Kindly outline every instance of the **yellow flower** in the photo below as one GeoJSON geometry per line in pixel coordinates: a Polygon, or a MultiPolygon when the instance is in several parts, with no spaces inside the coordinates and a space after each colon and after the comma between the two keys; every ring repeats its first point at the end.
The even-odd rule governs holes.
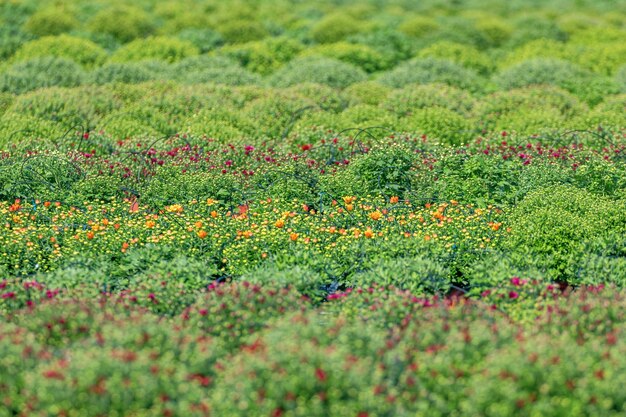
{"type": "Polygon", "coordinates": [[[206,200],[206,204],[209,206],[213,205],[219,202],[218,200],[215,200],[211,198],[209,198],[206,200]]]}

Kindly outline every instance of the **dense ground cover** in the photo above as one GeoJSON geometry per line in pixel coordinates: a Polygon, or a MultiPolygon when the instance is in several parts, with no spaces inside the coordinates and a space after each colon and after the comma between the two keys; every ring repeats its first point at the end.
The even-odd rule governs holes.
{"type": "Polygon", "coordinates": [[[87,2],[75,0],[63,4],[25,1],[0,3],[0,416],[511,416],[624,415],[624,287],[626,278],[626,9],[612,1],[483,1],[295,2],[287,1],[87,2]]]}

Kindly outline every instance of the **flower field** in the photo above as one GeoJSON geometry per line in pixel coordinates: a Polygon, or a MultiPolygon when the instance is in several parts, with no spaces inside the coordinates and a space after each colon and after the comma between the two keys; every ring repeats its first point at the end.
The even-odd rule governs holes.
{"type": "Polygon", "coordinates": [[[303,417],[488,416],[624,416],[626,407],[626,196],[626,5],[610,0],[319,1],[211,0],[112,2],[14,0],[0,3],[0,417],[201,416],[303,417]]]}

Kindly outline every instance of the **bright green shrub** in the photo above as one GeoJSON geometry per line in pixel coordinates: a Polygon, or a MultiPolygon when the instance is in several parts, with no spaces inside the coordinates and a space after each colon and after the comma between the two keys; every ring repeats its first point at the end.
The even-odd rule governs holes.
{"type": "Polygon", "coordinates": [[[354,83],[365,80],[366,74],[360,69],[352,65],[334,59],[318,57],[306,57],[296,59],[290,62],[282,68],[275,72],[270,79],[270,83],[277,87],[288,87],[297,84],[306,82],[324,84],[336,88],[344,88],[354,83]]]}
{"type": "Polygon", "coordinates": [[[338,13],[336,14],[330,14],[316,22],[310,31],[310,35],[315,42],[322,43],[331,43],[340,41],[344,39],[348,36],[365,30],[366,24],[348,15],[338,13]]]}
{"type": "Polygon", "coordinates": [[[78,26],[79,22],[74,16],[71,10],[55,7],[53,7],[40,9],[28,18],[24,25],[24,29],[28,32],[37,36],[59,35],[72,30],[78,26]]]}
{"type": "Polygon", "coordinates": [[[618,88],[610,79],[589,72],[580,67],[562,60],[552,59],[532,59],[512,66],[496,75],[494,80],[501,89],[508,89],[534,85],[551,85],[564,88],[588,103],[594,105],[601,101],[605,95],[617,93],[618,88]]]}
{"type": "Polygon", "coordinates": [[[285,89],[285,94],[292,94],[306,98],[312,101],[321,110],[333,112],[339,112],[345,109],[348,105],[348,97],[341,92],[327,85],[308,83],[301,83],[285,89]]]}
{"type": "Polygon", "coordinates": [[[245,136],[238,126],[245,127],[244,118],[236,112],[225,109],[203,109],[191,115],[181,123],[180,131],[197,137],[205,135],[210,138],[214,138],[221,142],[238,139],[245,136]]]}
{"type": "Polygon", "coordinates": [[[346,62],[361,68],[367,72],[375,72],[386,68],[387,66],[382,55],[375,50],[365,45],[352,44],[347,42],[337,42],[322,45],[308,49],[305,53],[307,55],[320,55],[346,62]]]}
{"type": "Polygon", "coordinates": [[[81,67],[73,61],[64,58],[48,57],[41,57],[16,63],[10,66],[4,73],[0,74],[0,91],[5,91],[19,94],[39,88],[52,86],[71,87],[81,84],[85,78],[85,74],[81,67]]]}
{"type": "Polygon", "coordinates": [[[256,41],[265,38],[269,34],[267,30],[260,22],[249,20],[232,20],[220,24],[216,29],[222,36],[227,43],[242,43],[256,41]]]}
{"type": "Polygon", "coordinates": [[[594,72],[606,75],[613,75],[622,66],[626,65],[626,45],[621,41],[614,41],[612,42],[599,42],[594,44],[582,46],[572,45],[568,48],[568,52],[572,55],[572,60],[581,66],[594,72]]]}
{"type": "Polygon", "coordinates": [[[269,38],[263,40],[234,45],[229,45],[222,48],[217,53],[223,55],[238,61],[244,67],[254,72],[265,75],[273,72],[301,52],[303,47],[299,42],[286,38],[269,38]]]}
{"type": "Polygon", "coordinates": [[[477,74],[472,71],[450,61],[431,58],[416,58],[402,64],[391,70],[383,74],[377,79],[380,83],[397,88],[402,87],[408,84],[419,84],[442,83],[472,91],[478,91],[482,89],[483,82],[477,74]]]}
{"type": "Polygon", "coordinates": [[[471,46],[447,41],[442,41],[433,44],[419,51],[416,56],[420,58],[426,58],[430,57],[438,59],[445,59],[460,64],[481,74],[488,74],[491,70],[493,65],[489,57],[478,50],[478,49],[471,46]]]}
{"type": "MultiPolygon", "coordinates": [[[[48,120],[32,116],[6,111],[0,117],[0,148],[6,149],[10,145],[18,145],[25,148],[44,145],[48,138],[59,138],[67,132],[68,126],[48,120]]],[[[20,177],[17,171],[4,181],[6,189],[12,188],[10,181],[20,177]]],[[[32,192],[28,187],[22,184],[20,189],[17,195],[25,195],[32,192]]],[[[12,190],[11,195],[14,195],[12,190]]]]}
{"type": "Polygon", "coordinates": [[[570,186],[561,185],[531,191],[511,212],[509,223],[512,230],[504,245],[512,251],[520,251],[525,254],[525,259],[533,265],[544,270],[549,278],[571,282],[575,282],[576,273],[575,268],[580,256],[585,252],[585,241],[590,242],[612,232],[619,234],[626,231],[626,209],[623,202],[619,202],[570,186]]]}
{"type": "Polygon", "coordinates": [[[325,298],[326,293],[323,289],[323,285],[328,283],[321,274],[312,268],[307,266],[293,265],[288,266],[282,265],[278,262],[273,262],[258,267],[245,274],[241,278],[242,281],[246,281],[262,287],[266,286],[289,287],[296,289],[301,294],[307,297],[313,302],[319,303],[325,298]]]}
{"type": "Polygon", "coordinates": [[[134,39],[147,36],[153,33],[155,29],[155,25],[150,15],[140,8],[135,6],[123,5],[115,5],[97,12],[88,23],[89,28],[96,33],[100,32],[110,34],[122,42],[128,42],[134,39]]]}
{"type": "Polygon", "coordinates": [[[269,138],[278,139],[302,116],[304,112],[310,112],[319,111],[311,100],[295,95],[275,94],[269,97],[265,97],[254,100],[246,104],[242,111],[249,120],[254,121],[254,125],[253,130],[249,133],[258,136],[266,136],[269,138]]]}
{"type": "Polygon", "coordinates": [[[345,94],[350,97],[350,102],[356,104],[360,103],[373,105],[377,105],[383,101],[390,93],[392,91],[390,87],[381,84],[375,81],[363,81],[351,85],[344,90],[345,94]]]}
{"type": "Polygon", "coordinates": [[[342,129],[351,128],[363,128],[373,126],[384,127],[390,130],[395,128],[398,119],[388,111],[377,106],[365,104],[357,104],[346,109],[338,116],[340,116],[338,120],[342,129]]]}
{"type": "Polygon", "coordinates": [[[67,35],[61,35],[57,36],[46,36],[42,38],[31,41],[23,45],[15,54],[13,58],[14,61],[22,61],[29,60],[40,57],[52,56],[61,58],[70,59],[87,67],[91,67],[102,63],[106,58],[107,54],[103,49],[91,41],[67,35]]]}
{"type": "Polygon", "coordinates": [[[514,31],[509,22],[505,22],[499,17],[491,15],[491,16],[486,17],[475,20],[475,26],[477,30],[484,34],[487,39],[490,46],[499,47],[509,40],[514,31]]]}
{"type": "Polygon", "coordinates": [[[476,100],[467,92],[463,90],[443,84],[432,84],[420,85],[414,84],[405,86],[404,88],[393,91],[387,95],[381,106],[401,117],[409,116],[415,111],[423,108],[432,107],[440,107],[452,110],[461,115],[468,115],[476,103],[476,100]]]}
{"type": "Polygon", "coordinates": [[[477,28],[476,24],[470,19],[458,16],[446,16],[438,18],[439,29],[422,38],[420,43],[425,46],[434,43],[445,41],[464,44],[471,45],[480,49],[484,49],[496,46],[487,35],[477,28]]]}
{"type": "Polygon", "coordinates": [[[439,29],[439,25],[435,18],[431,17],[421,16],[413,16],[404,21],[399,27],[400,31],[405,34],[416,38],[420,38],[430,34],[434,32],[439,29]]]}
{"type": "Polygon", "coordinates": [[[131,42],[117,50],[111,57],[111,62],[122,62],[148,60],[161,60],[172,63],[194,55],[198,55],[199,51],[194,45],[189,42],[173,38],[161,37],[151,37],[144,39],[139,39],[131,42]]]}
{"type": "Polygon", "coordinates": [[[212,29],[200,28],[185,28],[176,34],[176,37],[184,41],[190,42],[199,49],[200,53],[203,54],[213,50],[223,45],[224,40],[220,34],[212,29]]]}
{"type": "Polygon", "coordinates": [[[577,32],[600,26],[604,23],[602,18],[585,14],[578,12],[571,12],[558,17],[557,20],[558,26],[571,36],[575,36],[577,32]]]}
{"type": "Polygon", "coordinates": [[[387,28],[377,29],[378,30],[364,32],[349,36],[346,41],[367,46],[377,51],[382,57],[383,62],[380,64],[385,67],[390,67],[396,65],[401,61],[407,59],[413,55],[415,48],[413,39],[402,33],[392,29],[387,28]]]}
{"type": "Polygon", "coordinates": [[[15,96],[13,94],[7,93],[0,93],[0,115],[2,115],[10,106],[14,100],[15,96]]]}
{"type": "Polygon", "coordinates": [[[430,137],[438,139],[447,144],[456,145],[460,145],[466,143],[474,137],[477,133],[469,121],[454,111],[441,107],[429,107],[414,111],[411,115],[401,119],[396,130],[420,134],[424,134],[430,137]]]}

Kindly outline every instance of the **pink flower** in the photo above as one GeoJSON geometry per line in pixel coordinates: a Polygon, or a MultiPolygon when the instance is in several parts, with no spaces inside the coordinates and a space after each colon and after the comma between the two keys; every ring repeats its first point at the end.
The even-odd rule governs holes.
{"type": "Polygon", "coordinates": [[[508,293],[509,299],[517,299],[519,296],[519,294],[515,291],[511,291],[508,293]]]}
{"type": "Polygon", "coordinates": [[[321,382],[322,382],[326,381],[327,377],[327,375],[324,370],[323,370],[320,368],[316,368],[315,373],[315,377],[321,382]]]}
{"type": "Polygon", "coordinates": [[[4,299],[10,299],[15,298],[16,295],[15,292],[8,292],[2,295],[3,300],[4,299]]]}

